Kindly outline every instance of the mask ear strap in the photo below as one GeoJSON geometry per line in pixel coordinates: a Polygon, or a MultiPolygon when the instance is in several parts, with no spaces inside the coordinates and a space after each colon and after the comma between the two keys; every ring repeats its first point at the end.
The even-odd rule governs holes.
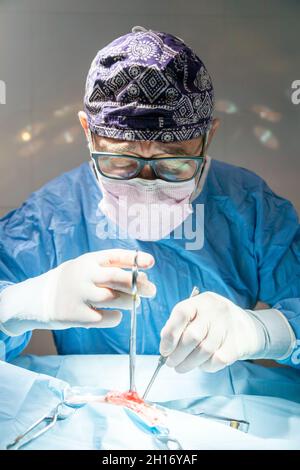
{"type": "Polygon", "coordinates": [[[92,134],[90,128],[88,128],[87,131],[87,141],[90,154],[91,153],[93,152],[93,141],[92,134]]]}
{"type": "Polygon", "coordinates": [[[202,156],[206,157],[205,156],[206,150],[207,145],[210,132],[210,128],[204,135],[203,143],[201,152],[202,156]]]}
{"type": "Polygon", "coordinates": [[[200,168],[197,173],[195,177],[195,188],[190,197],[190,204],[194,200],[195,200],[199,193],[198,186],[205,167],[206,161],[206,154],[205,156],[209,134],[209,130],[204,134],[203,139],[203,141],[201,151],[201,155],[204,159],[202,166],[200,168]]]}
{"type": "MultiPolygon", "coordinates": [[[[92,133],[89,127],[87,130],[87,141],[90,154],[90,157],[94,149],[93,148],[93,140],[92,133]]],[[[93,158],[91,158],[92,165],[95,176],[97,180],[98,182],[99,180],[98,170],[97,169],[93,158]]]]}

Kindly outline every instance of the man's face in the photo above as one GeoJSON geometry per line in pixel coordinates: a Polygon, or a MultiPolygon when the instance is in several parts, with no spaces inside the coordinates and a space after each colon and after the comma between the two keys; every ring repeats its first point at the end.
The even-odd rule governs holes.
{"type": "MultiPolygon", "coordinates": [[[[136,156],[142,158],[152,158],[164,156],[175,158],[177,156],[199,156],[202,149],[202,137],[180,142],[175,142],[165,143],[153,141],[128,141],[93,135],[93,142],[96,151],[102,151],[136,156]]],[[[149,165],[145,165],[138,177],[150,180],[156,179],[156,176],[149,165]]]]}

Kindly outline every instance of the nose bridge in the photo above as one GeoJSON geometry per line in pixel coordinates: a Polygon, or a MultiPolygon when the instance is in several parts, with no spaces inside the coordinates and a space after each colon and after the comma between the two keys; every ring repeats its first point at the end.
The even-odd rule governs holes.
{"type": "Polygon", "coordinates": [[[146,179],[152,179],[150,180],[156,179],[156,176],[154,171],[151,165],[150,165],[149,162],[145,163],[141,171],[138,176],[139,177],[146,179]]]}
{"type": "Polygon", "coordinates": [[[156,155],[159,153],[160,149],[158,146],[156,141],[141,141],[140,140],[139,145],[140,156],[147,159],[151,159],[156,155]]]}
{"type": "MultiPolygon", "coordinates": [[[[155,149],[153,145],[153,142],[149,141],[141,141],[140,144],[140,158],[145,159],[151,160],[155,151],[155,149]]],[[[152,180],[156,179],[156,176],[149,162],[145,163],[140,173],[137,176],[144,179],[152,180]]]]}

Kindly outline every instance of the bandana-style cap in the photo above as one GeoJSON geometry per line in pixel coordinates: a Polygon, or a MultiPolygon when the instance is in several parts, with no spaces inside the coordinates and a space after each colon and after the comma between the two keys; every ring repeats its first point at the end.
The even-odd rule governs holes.
{"type": "Polygon", "coordinates": [[[92,63],[87,77],[84,104],[90,130],[97,135],[124,140],[139,140],[168,142],[189,140],[203,135],[210,128],[214,101],[214,93],[211,79],[202,61],[181,39],[167,33],[150,30],[140,27],[133,27],[132,32],[116,39],[98,52],[92,63]]]}

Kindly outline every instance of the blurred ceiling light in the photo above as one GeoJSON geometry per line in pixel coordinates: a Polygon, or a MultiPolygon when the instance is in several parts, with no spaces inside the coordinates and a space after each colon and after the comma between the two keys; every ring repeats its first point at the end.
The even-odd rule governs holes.
{"type": "Polygon", "coordinates": [[[66,131],[65,133],[64,131],[64,139],[66,143],[72,143],[74,140],[74,138],[71,132],[70,131],[66,131]]]}
{"type": "Polygon", "coordinates": [[[25,130],[21,132],[21,140],[24,142],[28,142],[32,139],[32,135],[30,131],[25,130]]]}
{"type": "Polygon", "coordinates": [[[232,102],[228,100],[224,100],[220,99],[222,100],[216,100],[215,109],[219,112],[225,113],[228,114],[232,114],[236,113],[238,109],[236,105],[232,102]]]}
{"type": "Polygon", "coordinates": [[[254,134],[261,143],[263,145],[268,148],[272,150],[275,150],[279,148],[279,141],[270,129],[264,128],[259,126],[255,126],[257,127],[254,127],[254,134]]]}
{"type": "Polygon", "coordinates": [[[80,126],[74,126],[70,128],[65,130],[58,135],[54,140],[54,144],[58,145],[65,144],[69,144],[73,143],[80,130],[79,127],[80,126]]]}
{"type": "Polygon", "coordinates": [[[258,114],[261,119],[264,119],[268,121],[273,123],[278,122],[281,120],[281,113],[279,112],[274,111],[267,107],[262,105],[253,105],[251,109],[254,113],[258,114]]]}
{"type": "Polygon", "coordinates": [[[36,122],[31,125],[28,125],[22,130],[20,132],[17,136],[17,140],[21,143],[25,142],[29,142],[34,138],[38,136],[45,128],[46,127],[44,123],[40,122],[36,122]]]}

